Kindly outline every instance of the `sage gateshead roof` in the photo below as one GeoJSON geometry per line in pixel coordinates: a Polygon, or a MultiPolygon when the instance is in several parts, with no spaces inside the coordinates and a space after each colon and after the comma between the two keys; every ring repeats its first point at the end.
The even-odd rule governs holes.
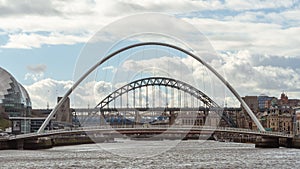
{"type": "Polygon", "coordinates": [[[2,111],[6,112],[11,117],[29,116],[31,111],[31,101],[27,91],[26,90],[21,84],[17,82],[15,78],[9,73],[7,71],[0,67],[0,107],[2,107],[0,110],[2,109],[2,111]]]}

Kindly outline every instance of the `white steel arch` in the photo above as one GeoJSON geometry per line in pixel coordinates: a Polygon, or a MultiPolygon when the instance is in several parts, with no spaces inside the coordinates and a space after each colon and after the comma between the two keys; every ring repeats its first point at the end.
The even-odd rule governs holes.
{"type": "Polygon", "coordinates": [[[108,60],[118,54],[129,49],[141,46],[145,46],[154,45],[169,47],[175,49],[184,53],[192,57],[202,64],[218,77],[221,81],[233,94],[239,101],[249,115],[256,125],[260,131],[265,131],[264,127],[261,124],[249,107],[234,88],[230,85],[231,84],[222,77],[216,70],[204,61],[192,53],[180,47],[171,44],[159,42],[141,42],[143,43],[138,43],[127,46],[116,51],[110,54],[102,59],[93,66],[75,82],[73,86],[69,89],[63,97],[54,108],[45,120],[37,132],[38,134],[42,132],[48,124],[50,120],[55,114],[59,108],[62,104],[78,85],[91,73],[99,66],[101,65],[108,60]]]}

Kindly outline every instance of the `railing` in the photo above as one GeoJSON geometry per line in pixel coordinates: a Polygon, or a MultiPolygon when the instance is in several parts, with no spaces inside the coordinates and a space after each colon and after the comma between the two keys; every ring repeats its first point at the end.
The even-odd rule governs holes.
{"type": "Polygon", "coordinates": [[[234,131],[247,133],[260,134],[275,136],[291,137],[293,137],[293,135],[291,134],[286,134],[279,132],[263,131],[256,131],[248,129],[238,128],[221,127],[220,127],[216,128],[219,130],[228,131],[234,131]]]}
{"type": "Polygon", "coordinates": [[[113,129],[113,130],[118,129],[124,129],[128,130],[129,129],[134,130],[153,129],[165,129],[169,128],[170,129],[175,129],[179,130],[182,129],[192,129],[205,130],[218,131],[239,132],[253,134],[259,134],[275,136],[287,137],[291,137],[294,135],[288,134],[284,134],[280,132],[276,132],[264,131],[265,132],[251,130],[249,129],[239,128],[221,127],[207,126],[203,126],[183,125],[137,125],[133,125],[132,127],[128,128],[128,126],[116,125],[118,126],[103,125],[105,126],[98,126],[82,127],[75,129],[78,130],[84,130],[82,131],[102,129],[104,130],[113,129]]]}

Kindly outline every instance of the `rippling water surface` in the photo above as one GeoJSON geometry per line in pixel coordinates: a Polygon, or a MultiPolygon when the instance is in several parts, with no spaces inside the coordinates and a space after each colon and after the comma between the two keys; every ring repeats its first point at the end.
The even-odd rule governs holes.
{"type": "Polygon", "coordinates": [[[26,150],[6,150],[0,151],[0,168],[143,168],[207,168],[299,168],[300,164],[300,150],[283,148],[275,149],[256,149],[253,144],[244,144],[209,141],[204,142],[200,141],[183,141],[178,144],[174,141],[125,141],[114,143],[90,144],[73,146],[57,147],[51,149],[30,151],[26,150]],[[142,156],[137,158],[138,155],[142,156]]]}

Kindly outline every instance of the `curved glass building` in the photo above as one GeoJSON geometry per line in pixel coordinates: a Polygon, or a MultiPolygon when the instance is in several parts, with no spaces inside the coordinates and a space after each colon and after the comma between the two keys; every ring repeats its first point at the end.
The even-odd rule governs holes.
{"type": "Polygon", "coordinates": [[[32,107],[30,98],[25,88],[19,83],[16,80],[11,74],[2,68],[0,66],[0,113],[4,113],[8,115],[10,119],[16,117],[20,118],[23,120],[16,121],[12,121],[12,131],[18,131],[15,133],[22,132],[20,133],[25,133],[29,131],[30,129],[30,121],[26,120],[26,118],[30,116],[32,107]]]}

